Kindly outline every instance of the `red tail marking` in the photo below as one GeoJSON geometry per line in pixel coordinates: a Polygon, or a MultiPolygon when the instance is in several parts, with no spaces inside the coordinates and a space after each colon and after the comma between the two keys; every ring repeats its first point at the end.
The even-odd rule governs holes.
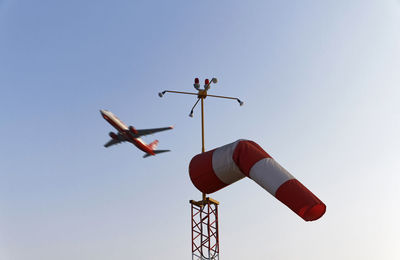
{"type": "Polygon", "coordinates": [[[160,141],[156,140],[154,141],[148,145],[150,149],[155,150],[157,147],[159,142],[160,141]]]}

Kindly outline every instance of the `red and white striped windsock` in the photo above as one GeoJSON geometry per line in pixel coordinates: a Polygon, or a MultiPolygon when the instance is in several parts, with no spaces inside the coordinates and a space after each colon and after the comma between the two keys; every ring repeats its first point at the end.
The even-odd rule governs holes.
{"type": "Polygon", "coordinates": [[[221,189],[247,176],[253,180],[306,221],[311,221],[319,219],[325,212],[326,208],[325,204],[321,201],[310,191],[279,164],[255,142],[247,140],[239,140],[235,142],[195,156],[192,159],[189,166],[189,171],[190,177],[193,183],[201,192],[209,194],[221,189]]]}

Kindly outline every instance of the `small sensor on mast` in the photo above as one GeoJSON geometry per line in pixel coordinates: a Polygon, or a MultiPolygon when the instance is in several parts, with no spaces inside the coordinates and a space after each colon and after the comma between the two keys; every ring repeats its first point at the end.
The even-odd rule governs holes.
{"type": "Polygon", "coordinates": [[[200,87],[199,78],[195,78],[194,83],[194,88],[197,90],[199,90],[200,87]]]}

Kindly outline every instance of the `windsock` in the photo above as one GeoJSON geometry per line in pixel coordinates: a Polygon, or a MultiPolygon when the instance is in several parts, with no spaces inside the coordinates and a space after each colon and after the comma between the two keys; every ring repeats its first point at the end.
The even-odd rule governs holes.
{"type": "Polygon", "coordinates": [[[215,192],[245,177],[249,177],[306,221],[311,221],[319,219],[326,212],[326,207],[324,203],[295,178],[256,143],[249,140],[239,140],[235,142],[195,156],[192,159],[189,166],[189,174],[192,182],[198,190],[207,194],[215,192]]]}

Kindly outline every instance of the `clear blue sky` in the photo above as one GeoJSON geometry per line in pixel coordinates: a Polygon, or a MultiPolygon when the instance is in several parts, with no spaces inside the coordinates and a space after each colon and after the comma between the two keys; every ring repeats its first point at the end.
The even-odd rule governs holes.
{"type": "Polygon", "coordinates": [[[211,196],[221,202],[220,211],[221,259],[327,260],[346,259],[400,259],[400,137],[400,2],[396,0],[312,1],[81,1],[36,1],[0,0],[0,260],[141,259],[190,259],[190,199],[200,199],[200,194],[191,184],[187,170],[190,159],[200,151],[200,111],[196,109],[194,118],[187,117],[195,98],[167,95],[161,100],[156,93],[165,89],[191,91],[194,77],[218,77],[219,83],[211,88],[211,93],[238,96],[246,102],[242,108],[232,101],[206,99],[206,148],[211,149],[242,138],[253,139],[327,204],[327,213],[319,221],[306,223],[250,180],[243,180],[211,196]],[[110,109],[129,125],[141,128],[175,125],[175,130],[144,138],[149,142],[156,138],[160,140],[160,149],[169,149],[173,152],[146,159],[132,145],[124,144],[108,149],[103,147],[112,128],[100,117],[99,109],[110,109]]]}

